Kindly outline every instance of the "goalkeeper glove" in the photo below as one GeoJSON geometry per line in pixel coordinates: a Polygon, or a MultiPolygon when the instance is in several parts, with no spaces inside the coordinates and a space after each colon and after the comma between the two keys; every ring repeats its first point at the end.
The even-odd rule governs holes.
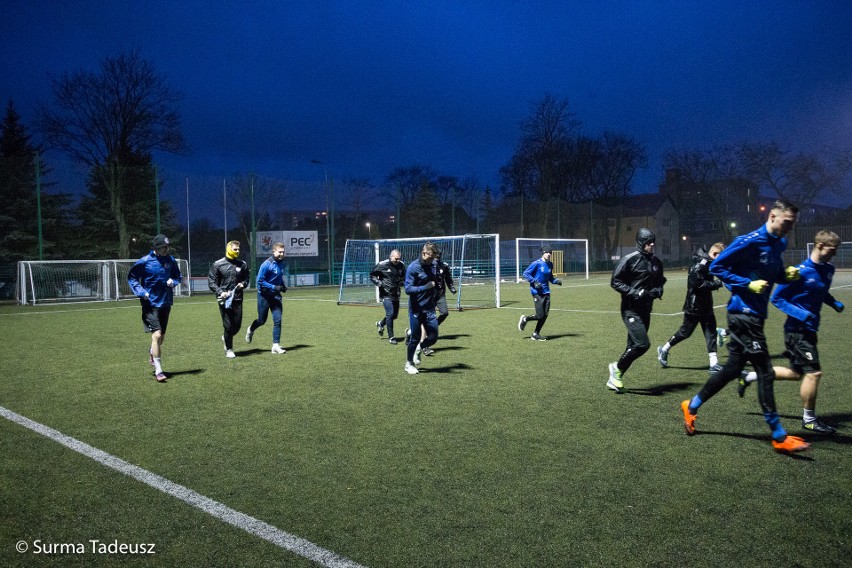
{"type": "Polygon", "coordinates": [[[562,285],[562,281],[559,279],[554,279],[553,282],[553,284],[560,286],[562,285]]]}
{"type": "Polygon", "coordinates": [[[452,286],[450,286],[449,289],[452,294],[456,294],[457,292],[456,288],[452,286]]]}
{"type": "Polygon", "coordinates": [[[836,301],[832,304],[832,307],[835,311],[839,313],[843,312],[843,311],[845,307],[843,303],[838,300],[834,300],[836,301]]]}
{"type": "Polygon", "coordinates": [[[800,279],[799,268],[794,266],[788,266],[785,270],[785,276],[787,281],[795,281],[800,279]]]}
{"type": "Polygon", "coordinates": [[[663,291],[662,288],[652,288],[649,292],[649,296],[653,299],[658,299],[662,298],[663,291]]]}
{"type": "Polygon", "coordinates": [[[768,282],[764,280],[752,280],[748,285],[749,290],[756,294],[760,294],[764,292],[768,286],[768,282]]]}
{"type": "Polygon", "coordinates": [[[533,284],[533,288],[537,290],[537,291],[541,291],[543,288],[542,284],[538,281],[534,281],[533,284]]]}

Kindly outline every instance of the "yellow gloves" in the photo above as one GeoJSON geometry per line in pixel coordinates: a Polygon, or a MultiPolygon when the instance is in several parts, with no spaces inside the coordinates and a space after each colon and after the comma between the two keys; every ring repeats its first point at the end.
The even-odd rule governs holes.
{"type": "Polygon", "coordinates": [[[768,282],[764,280],[754,280],[749,283],[748,288],[751,291],[756,294],[760,294],[764,292],[768,286],[768,282]]]}
{"type": "Polygon", "coordinates": [[[798,267],[794,266],[788,266],[785,270],[786,281],[795,281],[800,279],[800,275],[798,267]]]}

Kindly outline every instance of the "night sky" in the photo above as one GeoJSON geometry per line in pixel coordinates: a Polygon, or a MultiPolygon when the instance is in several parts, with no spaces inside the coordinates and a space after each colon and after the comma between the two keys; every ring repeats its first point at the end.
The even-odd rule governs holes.
{"type": "Polygon", "coordinates": [[[291,2],[160,1],[1,1],[0,97],[12,99],[31,131],[36,101],[50,102],[49,77],[84,68],[96,72],[103,58],[136,49],[185,96],[180,109],[185,137],[193,152],[187,156],[155,155],[157,163],[172,170],[217,176],[249,171],[290,180],[314,180],[324,175],[310,160],[322,160],[330,177],[365,176],[379,184],[393,168],[418,164],[432,166],[441,174],[476,178],[482,186],[499,187],[499,168],[507,163],[519,140],[519,122],[530,114],[531,105],[548,94],[567,99],[585,134],[600,135],[605,129],[631,134],[646,147],[651,163],[634,181],[634,193],[654,192],[662,176],[662,155],[669,149],[700,149],[743,141],[777,141],[790,150],[852,147],[852,1],[834,1],[569,1],[291,2]]]}

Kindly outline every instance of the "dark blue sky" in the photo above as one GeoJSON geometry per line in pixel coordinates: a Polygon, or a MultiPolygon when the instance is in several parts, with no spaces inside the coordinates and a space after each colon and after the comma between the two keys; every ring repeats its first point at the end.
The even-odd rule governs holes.
{"type": "Polygon", "coordinates": [[[0,0],[3,55],[0,59],[0,97],[13,99],[25,120],[32,120],[35,100],[50,101],[47,78],[82,68],[96,70],[104,57],[135,48],[185,96],[181,110],[185,136],[194,153],[186,157],[156,156],[157,162],[176,171],[217,176],[249,171],[290,180],[315,180],[323,175],[309,160],[323,160],[331,177],[368,176],[379,183],[393,167],[420,164],[432,166],[443,174],[477,178],[482,185],[499,186],[498,169],[510,159],[519,137],[518,123],[529,114],[531,104],[549,93],[568,100],[587,134],[596,135],[607,129],[631,134],[647,147],[651,164],[634,181],[635,193],[657,191],[664,151],[749,141],[776,141],[792,150],[814,150],[826,145],[852,149],[852,1],[669,1],[665,0],[513,1],[347,2],[241,1],[66,1],[0,0]]]}

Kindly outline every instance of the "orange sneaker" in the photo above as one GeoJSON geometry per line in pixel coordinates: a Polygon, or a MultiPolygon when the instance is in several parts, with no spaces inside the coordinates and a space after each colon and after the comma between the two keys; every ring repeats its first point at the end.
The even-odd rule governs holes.
{"type": "Polygon", "coordinates": [[[696,414],[690,413],[689,408],[689,400],[684,400],[680,405],[684,415],[684,427],[686,431],[687,435],[694,435],[695,431],[695,426],[696,414]]]}
{"type": "Polygon", "coordinates": [[[789,453],[807,450],[811,446],[803,439],[798,437],[787,435],[785,439],[780,442],[773,440],[772,441],[773,448],[777,451],[783,453],[789,453]]]}

